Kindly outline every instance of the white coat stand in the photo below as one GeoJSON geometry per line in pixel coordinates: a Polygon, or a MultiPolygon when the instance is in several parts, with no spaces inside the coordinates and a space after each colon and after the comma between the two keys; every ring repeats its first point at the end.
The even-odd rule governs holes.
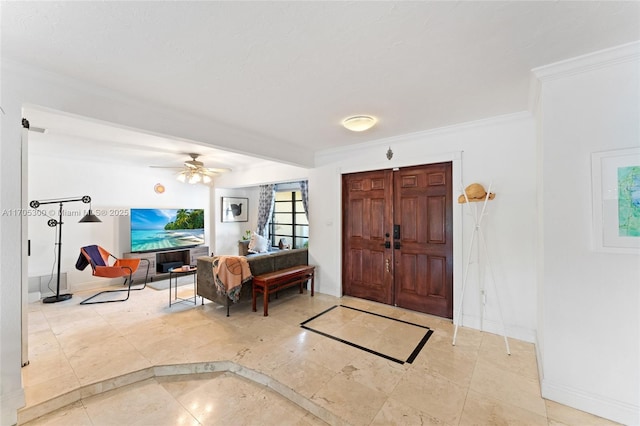
{"type": "MultiPolygon", "coordinates": [[[[463,281],[462,293],[459,301],[452,344],[455,346],[457,336],[458,328],[461,322],[462,314],[463,301],[465,293],[468,275],[470,267],[474,244],[478,245],[478,252],[481,247],[484,251],[486,261],[491,277],[496,298],[507,354],[511,356],[509,344],[507,339],[501,307],[496,289],[494,276],[485,239],[483,235],[481,226],[482,220],[486,214],[487,202],[490,200],[491,184],[482,200],[470,199],[465,189],[463,189],[464,199],[464,204],[471,208],[471,201],[482,201],[482,209],[478,211],[477,203],[473,203],[473,212],[469,212],[473,219],[474,223],[474,229],[471,238],[463,281]]],[[[481,317],[484,318],[485,293],[483,288],[482,301],[483,304],[481,317]]]]}

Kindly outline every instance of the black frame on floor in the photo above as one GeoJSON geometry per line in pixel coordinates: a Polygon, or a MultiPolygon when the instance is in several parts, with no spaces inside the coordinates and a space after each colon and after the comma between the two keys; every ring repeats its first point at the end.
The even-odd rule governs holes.
{"type": "Polygon", "coordinates": [[[344,305],[335,305],[299,324],[302,328],[348,345],[397,363],[402,364],[408,363],[410,364],[414,361],[433,333],[433,330],[428,327],[421,325],[383,315],[344,305]],[[414,349],[409,357],[404,361],[357,344],[312,328],[306,325],[308,323],[338,307],[342,307],[391,320],[422,328],[427,330],[423,337],[414,349]]]}

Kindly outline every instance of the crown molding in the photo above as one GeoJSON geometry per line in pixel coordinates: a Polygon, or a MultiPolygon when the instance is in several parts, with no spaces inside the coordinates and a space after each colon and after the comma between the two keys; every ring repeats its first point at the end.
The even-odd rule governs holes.
{"type": "Polygon", "coordinates": [[[432,129],[372,140],[350,145],[322,150],[315,153],[315,166],[321,166],[336,161],[340,161],[349,156],[357,154],[360,150],[369,150],[378,148],[386,150],[387,146],[400,144],[417,140],[424,140],[436,136],[449,134],[471,129],[479,128],[487,126],[493,126],[516,121],[531,119],[532,115],[529,111],[521,111],[519,112],[511,113],[477,120],[450,125],[432,129]]]}
{"type": "Polygon", "coordinates": [[[574,75],[622,63],[640,60],[640,40],[583,55],[532,69],[532,73],[535,78],[543,82],[549,81],[574,75]]]}

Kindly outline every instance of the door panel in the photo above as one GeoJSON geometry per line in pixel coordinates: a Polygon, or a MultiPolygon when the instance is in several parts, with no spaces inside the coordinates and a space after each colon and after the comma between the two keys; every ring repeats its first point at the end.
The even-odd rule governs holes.
{"type": "Polygon", "coordinates": [[[386,271],[387,259],[391,268],[391,249],[385,248],[385,241],[390,240],[384,235],[392,225],[392,171],[377,171],[343,176],[343,221],[345,225],[343,243],[343,289],[345,294],[388,304],[392,304],[392,275],[386,271]]]}
{"type": "Polygon", "coordinates": [[[396,211],[394,223],[400,225],[401,229],[400,249],[395,251],[395,290],[394,299],[396,306],[449,318],[453,317],[452,206],[451,163],[436,164],[402,169],[395,173],[401,177],[395,179],[394,196],[396,206],[402,206],[396,211]]]}
{"type": "Polygon", "coordinates": [[[387,170],[343,175],[343,294],[359,297],[445,317],[452,318],[453,311],[451,162],[405,168],[395,171],[387,170]]]}

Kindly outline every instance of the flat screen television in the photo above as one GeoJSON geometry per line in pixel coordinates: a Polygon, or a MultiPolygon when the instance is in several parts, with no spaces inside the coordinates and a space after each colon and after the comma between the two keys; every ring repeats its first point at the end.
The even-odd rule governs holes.
{"type": "Polygon", "coordinates": [[[141,252],[158,251],[192,247],[204,244],[204,209],[167,209],[145,208],[131,208],[130,212],[131,236],[131,252],[141,252]]]}

